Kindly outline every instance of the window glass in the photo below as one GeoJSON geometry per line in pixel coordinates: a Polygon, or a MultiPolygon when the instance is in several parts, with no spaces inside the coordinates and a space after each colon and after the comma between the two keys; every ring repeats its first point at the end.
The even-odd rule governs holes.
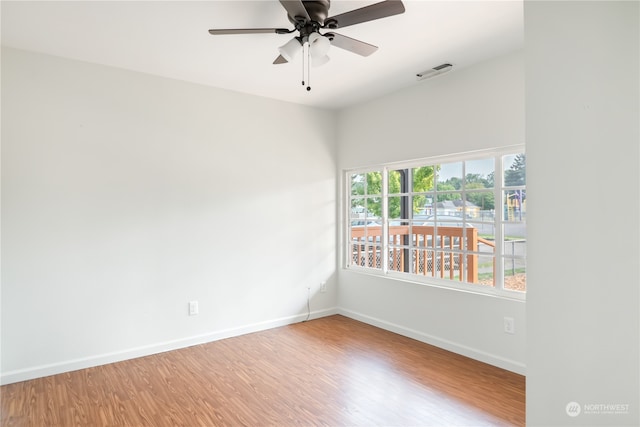
{"type": "Polygon", "coordinates": [[[395,163],[392,168],[350,174],[350,217],[349,265],[409,275],[426,282],[438,281],[439,286],[450,281],[476,286],[480,289],[496,289],[502,292],[526,292],[526,159],[524,153],[504,154],[487,154],[484,158],[475,153],[473,159],[461,160],[459,155],[451,162],[424,162],[421,166],[399,167],[395,163]],[[496,169],[501,172],[497,176],[503,178],[496,181],[496,169]]]}
{"type": "Polygon", "coordinates": [[[486,191],[467,191],[465,194],[465,199],[463,203],[463,210],[462,215],[465,219],[475,221],[493,221],[494,217],[495,202],[494,191],[484,190],[486,191]]]}
{"type": "MultiPolygon", "coordinates": [[[[504,207],[503,205],[504,213],[504,221],[515,223],[522,223],[526,222],[526,192],[523,190],[517,189],[519,190],[505,190],[503,193],[504,207]]],[[[516,233],[524,233],[524,224],[519,228],[523,228],[516,233]]],[[[518,227],[511,225],[510,230],[515,231],[518,227]]]]}
{"type": "Polygon", "coordinates": [[[484,285],[493,287],[496,285],[495,280],[496,280],[495,273],[495,257],[488,255],[478,255],[477,270],[475,273],[477,274],[477,281],[471,283],[476,283],[480,285],[484,285]]]}
{"type": "Polygon", "coordinates": [[[381,221],[383,217],[382,206],[382,182],[383,172],[379,170],[362,173],[350,174],[350,192],[349,241],[350,265],[380,269],[381,265],[382,230],[381,221]]]}
{"type": "Polygon", "coordinates": [[[366,184],[365,178],[363,174],[353,174],[350,179],[351,189],[351,195],[365,195],[365,182],[366,184]]]}
{"type": "Polygon", "coordinates": [[[367,190],[367,194],[372,195],[378,194],[378,195],[382,193],[382,172],[378,171],[373,172],[368,172],[366,175],[367,190]]]}
{"type": "Polygon", "coordinates": [[[388,198],[388,217],[391,222],[390,225],[398,225],[397,220],[401,219],[401,203],[403,198],[399,196],[392,196],[388,198]]]}
{"type": "Polygon", "coordinates": [[[504,288],[507,290],[526,292],[526,262],[524,259],[505,257],[504,268],[504,288]]]}
{"type": "Polygon", "coordinates": [[[470,160],[465,162],[465,185],[466,189],[475,188],[494,188],[495,164],[495,158],[486,158],[484,159],[480,159],[470,160]]]}
{"type": "Polygon", "coordinates": [[[520,154],[503,156],[504,176],[504,183],[505,187],[526,185],[526,158],[525,154],[521,153],[520,154]]]}
{"type": "Polygon", "coordinates": [[[437,182],[436,189],[437,191],[460,190],[462,187],[462,162],[457,162],[453,163],[447,163],[436,166],[437,176],[437,182]]]}
{"type": "Polygon", "coordinates": [[[435,170],[435,166],[423,166],[416,168],[412,169],[412,191],[417,193],[418,192],[431,192],[434,188],[435,170]]]}
{"type": "Polygon", "coordinates": [[[388,172],[388,194],[397,194],[401,193],[401,187],[402,175],[400,171],[393,170],[388,172]]]}

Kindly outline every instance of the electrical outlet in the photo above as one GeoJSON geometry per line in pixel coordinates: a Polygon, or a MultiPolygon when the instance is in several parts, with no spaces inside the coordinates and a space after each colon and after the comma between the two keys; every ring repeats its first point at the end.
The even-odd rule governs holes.
{"type": "Polygon", "coordinates": [[[320,291],[321,292],[326,292],[327,290],[326,282],[321,282],[320,291]]]}
{"type": "Polygon", "coordinates": [[[507,333],[511,334],[515,334],[515,323],[514,318],[510,317],[504,317],[504,332],[507,333]]]}
{"type": "Polygon", "coordinates": [[[198,301],[190,301],[189,304],[189,315],[192,316],[197,315],[199,312],[198,301]]]}

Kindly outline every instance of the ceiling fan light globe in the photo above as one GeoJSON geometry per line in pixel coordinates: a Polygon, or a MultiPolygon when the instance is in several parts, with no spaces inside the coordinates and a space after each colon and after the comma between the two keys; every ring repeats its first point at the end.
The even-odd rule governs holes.
{"type": "Polygon", "coordinates": [[[329,62],[330,58],[327,54],[323,56],[317,57],[312,57],[311,60],[311,65],[314,67],[318,67],[323,65],[329,62]]]}
{"type": "Polygon", "coordinates": [[[278,48],[280,55],[284,58],[289,62],[293,60],[296,55],[301,49],[301,45],[298,39],[294,37],[285,44],[278,48]]]}
{"type": "Polygon", "coordinates": [[[331,43],[328,38],[323,36],[318,33],[311,33],[309,37],[310,54],[312,58],[318,58],[326,56],[329,50],[331,43]]]}

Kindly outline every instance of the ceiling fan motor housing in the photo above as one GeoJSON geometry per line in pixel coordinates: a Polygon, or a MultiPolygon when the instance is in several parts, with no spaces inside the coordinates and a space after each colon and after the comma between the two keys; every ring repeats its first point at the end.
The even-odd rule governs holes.
{"type": "MultiPolygon", "coordinates": [[[[328,12],[330,7],[330,0],[310,0],[308,1],[304,1],[302,2],[309,16],[313,22],[317,22],[318,24],[323,25],[325,20],[328,16],[328,12]]],[[[289,21],[295,25],[299,23],[296,19],[296,17],[288,16],[289,21]]]]}

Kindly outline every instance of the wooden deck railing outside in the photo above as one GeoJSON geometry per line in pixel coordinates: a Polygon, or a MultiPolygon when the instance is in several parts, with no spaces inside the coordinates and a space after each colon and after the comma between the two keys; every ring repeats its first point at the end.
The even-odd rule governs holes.
{"type": "Polygon", "coordinates": [[[452,251],[463,251],[465,239],[467,243],[467,251],[477,252],[479,243],[484,243],[494,248],[494,242],[478,237],[477,229],[473,227],[469,228],[437,226],[438,236],[435,235],[435,226],[389,226],[389,252],[388,257],[382,259],[382,226],[376,226],[351,229],[352,260],[359,265],[374,268],[382,268],[382,262],[389,262],[389,270],[400,271],[410,271],[415,274],[463,281],[465,264],[467,272],[467,282],[478,283],[478,255],[457,253],[452,251]],[[407,266],[407,261],[413,265],[407,266]]]}

